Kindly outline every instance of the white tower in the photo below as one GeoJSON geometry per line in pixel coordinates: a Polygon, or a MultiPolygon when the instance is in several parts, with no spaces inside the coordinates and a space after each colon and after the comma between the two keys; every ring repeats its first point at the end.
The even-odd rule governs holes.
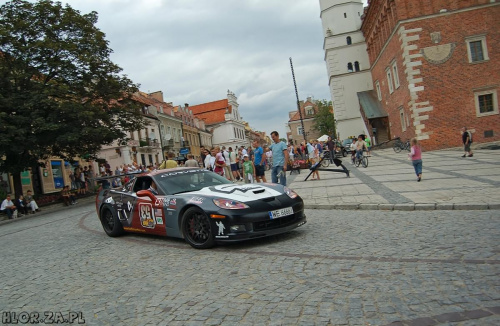
{"type": "Polygon", "coordinates": [[[373,86],[365,40],[361,31],[361,16],[363,12],[363,5],[362,0],[320,0],[321,18],[323,27],[325,59],[329,81],[330,91],[334,108],[335,119],[337,120],[337,132],[341,139],[362,134],[369,134],[361,115],[357,93],[373,89],[373,86]]]}

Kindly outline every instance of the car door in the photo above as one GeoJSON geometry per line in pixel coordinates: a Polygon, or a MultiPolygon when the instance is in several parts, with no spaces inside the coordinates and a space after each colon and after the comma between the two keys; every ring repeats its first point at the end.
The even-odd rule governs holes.
{"type": "Polygon", "coordinates": [[[131,193],[131,197],[133,198],[134,204],[132,208],[132,215],[133,217],[131,225],[135,232],[156,234],[165,236],[166,234],[163,210],[163,201],[161,200],[164,196],[160,193],[156,195],[148,190],[153,180],[151,176],[142,176],[137,178],[131,193]],[[149,192],[149,196],[138,196],[137,191],[145,190],[149,192]]]}

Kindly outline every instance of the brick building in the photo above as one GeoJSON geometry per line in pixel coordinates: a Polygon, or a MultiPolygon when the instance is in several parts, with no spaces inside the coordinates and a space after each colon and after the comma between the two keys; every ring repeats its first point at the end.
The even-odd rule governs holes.
{"type": "Polygon", "coordinates": [[[287,124],[288,126],[289,132],[287,132],[287,140],[295,145],[298,145],[304,141],[304,134],[308,142],[309,140],[316,139],[321,136],[320,132],[313,128],[314,124],[314,119],[319,110],[318,107],[317,102],[310,97],[307,97],[306,101],[299,101],[303,122],[303,126],[300,120],[300,115],[298,110],[289,112],[289,120],[287,124]]]}
{"type": "Polygon", "coordinates": [[[460,128],[466,126],[472,131],[475,142],[486,142],[500,140],[500,118],[498,106],[498,95],[500,87],[500,19],[500,2],[488,0],[371,0],[365,10],[361,30],[365,36],[375,90],[381,106],[387,113],[389,137],[400,136],[405,139],[417,136],[426,150],[460,146],[460,128]]]}

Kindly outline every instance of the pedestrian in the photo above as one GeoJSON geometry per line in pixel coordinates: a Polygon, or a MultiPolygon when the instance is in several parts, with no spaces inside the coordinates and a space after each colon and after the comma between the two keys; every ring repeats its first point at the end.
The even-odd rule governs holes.
{"type": "MultiPolygon", "coordinates": [[[[308,145],[308,150],[310,159],[311,167],[314,168],[319,162],[319,148],[317,140],[310,140],[310,142],[308,145]]],[[[319,172],[317,168],[315,168],[313,173],[312,174],[312,180],[320,180],[319,172]]]]}
{"type": "Polygon", "coordinates": [[[214,155],[215,159],[214,164],[214,172],[219,175],[224,176],[224,166],[226,165],[224,157],[220,150],[220,148],[219,146],[215,146],[213,150],[214,155]]]}
{"type": "Polygon", "coordinates": [[[253,162],[249,160],[249,155],[244,153],[243,158],[244,160],[242,166],[243,164],[243,176],[246,184],[247,183],[253,183],[255,179],[256,176],[255,171],[255,167],[253,162]]]}
{"type": "Polygon", "coordinates": [[[36,211],[40,211],[40,210],[38,206],[33,197],[32,192],[33,191],[29,190],[28,189],[27,194],[25,197],[26,206],[30,208],[31,208],[33,215],[36,211]]]}
{"type": "Polygon", "coordinates": [[[213,168],[211,164],[212,158],[212,157],[209,150],[207,149],[205,149],[204,152],[205,157],[204,161],[204,165],[205,169],[212,171],[213,171],[213,168]]]}
{"type": "Polygon", "coordinates": [[[228,150],[229,154],[230,164],[231,169],[234,180],[239,181],[241,177],[241,176],[238,170],[237,159],[237,155],[234,151],[233,153],[232,147],[229,147],[228,150]]]}
{"type": "Polygon", "coordinates": [[[187,157],[188,159],[185,164],[185,167],[199,167],[198,163],[194,158],[193,154],[187,154],[187,157]]]}
{"type": "Polygon", "coordinates": [[[472,134],[468,131],[466,127],[464,126],[462,129],[462,140],[464,147],[464,155],[461,156],[464,157],[473,157],[473,154],[470,147],[472,142],[472,134]]]}
{"type": "Polygon", "coordinates": [[[329,152],[329,157],[330,163],[334,163],[333,159],[335,158],[336,144],[332,139],[330,136],[329,136],[326,144],[329,152]]]}
{"type": "Polygon", "coordinates": [[[279,139],[279,133],[276,131],[272,131],[271,136],[273,143],[269,147],[272,153],[272,157],[273,163],[271,172],[272,182],[274,183],[278,183],[278,177],[280,180],[280,184],[286,187],[286,175],[287,163],[289,160],[289,153],[286,144],[279,139]]]}
{"type": "Polygon", "coordinates": [[[224,173],[226,177],[229,181],[234,181],[230,166],[231,166],[231,164],[229,156],[229,152],[227,151],[225,146],[222,146],[222,154],[225,160],[224,173]]]}
{"type": "Polygon", "coordinates": [[[64,186],[62,191],[61,192],[61,196],[66,206],[73,205],[77,203],[74,196],[71,193],[71,192],[68,185],[64,186]]]}
{"type": "Polygon", "coordinates": [[[371,157],[371,141],[369,136],[366,136],[365,138],[365,142],[367,150],[367,156],[371,157]]]}
{"type": "Polygon", "coordinates": [[[18,216],[20,217],[28,214],[28,209],[25,202],[24,196],[22,194],[16,199],[15,199],[14,203],[16,207],[18,212],[18,216]]]}
{"type": "Polygon", "coordinates": [[[254,140],[253,145],[254,149],[255,147],[254,154],[255,179],[256,182],[267,182],[265,175],[265,163],[266,157],[264,153],[263,149],[258,140],[254,140]]]}
{"type": "Polygon", "coordinates": [[[411,144],[411,152],[408,154],[412,161],[413,166],[417,177],[417,181],[420,182],[422,177],[422,164],[421,149],[416,138],[412,138],[410,142],[411,144]]]}
{"type": "Polygon", "coordinates": [[[11,195],[9,194],[7,194],[6,199],[4,199],[0,207],[0,211],[4,211],[7,215],[8,219],[10,219],[17,218],[17,213],[18,215],[17,208],[14,203],[11,199],[11,195]]]}
{"type": "Polygon", "coordinates": [[[159,168],[160,170],[163,169],[169,169],[173,168],[178,167],[178,166],[177,162],[173,159],[175,155],[173,152],[169,152],[168,151],[167,156],[168,159],[161,164],[159,168]]]}

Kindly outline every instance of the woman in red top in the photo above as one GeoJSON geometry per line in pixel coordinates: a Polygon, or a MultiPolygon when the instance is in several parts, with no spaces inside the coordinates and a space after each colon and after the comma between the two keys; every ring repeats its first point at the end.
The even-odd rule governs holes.
{"type": "Polygon", "coordinates": [[[422,164],[421,149],[416,138],[412,138],[411,141],[411,152],[408,154],[412,161],[413,167],[414,165],[415,172],[417,176],[417,181],[419,182],[421,181],[422,173],[422,164]]]}

